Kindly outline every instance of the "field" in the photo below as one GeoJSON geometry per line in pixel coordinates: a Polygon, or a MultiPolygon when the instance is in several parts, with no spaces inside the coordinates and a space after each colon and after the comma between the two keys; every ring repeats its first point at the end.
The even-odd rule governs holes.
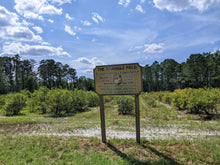
{"type": "Polygon", "coordinates": [[[119,115],[117,111],[118,108],[115,100],[105,103],[106,128],[108,143],[106,144],[101,143],[101,135],[100,124],[99,107],[89,108],[87,111],[70,116],[55,118],[48,114],[45,115],[28,113],[29,114],[10,117],[0,116],[0,164],[87,164],[180,164],[220,164],[220,120],[204,120],[198,115],[192,115],[182,111],[178,111],[166,104],[156,101],[154,106],[144,97],[140,96],[141,137],[141,145],[135,143],[135,119],[134,115],[119,115]]]}

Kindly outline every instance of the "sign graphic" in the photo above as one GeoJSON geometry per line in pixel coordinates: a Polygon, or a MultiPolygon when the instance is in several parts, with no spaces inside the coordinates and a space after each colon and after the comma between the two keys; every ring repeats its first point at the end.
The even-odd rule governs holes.
{"type": "Polygon", "coordinates": [[[134,63],[132,64],[112,65],[97,66],[94,70],[95,87],[95,91],[100,95],[139,95],[142,90],[142,72],[141,67],[138,63],[134,63]]]}

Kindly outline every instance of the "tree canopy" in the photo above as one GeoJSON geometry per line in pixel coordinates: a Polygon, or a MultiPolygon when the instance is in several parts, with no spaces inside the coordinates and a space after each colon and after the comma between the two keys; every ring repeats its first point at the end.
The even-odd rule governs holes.
{"type": "MultiPolygon", "coordinates": [[[[57,62],[52,59],[41,60],[37,69],[36,67],[36,61],[32,59],[28,60],[21,60],[20,56],[17,54],[13,57],[0,57],[0,94],[6,94],[10,92],[18,92],[21,90],[28,90],[32,92],[36,89],[39,89],[40,86],[45,86],[50,89],[55,88],[60,88],[65,89],[72,90],[76,88],[86,91],[94,91],[94,80],[90,78],[86,78],[85,76],[77,77],[76,74],[77,74],[76,69],[72,68],[68,65],[57,62]]],[[[160,63],[156,61],[151,65],[145,65],[143,68],[143,92],[158,91],[165,91],[163,90],[173,91],[176,89],[182,89],[190,87],[192,88],[215,87],[213,88],[220,87],[220,52],[219,50],[214,53],[192,54],[190,56],[185,62],[179,63],[172,59],[166,59],[160,63]]]]}
{"type": "Polygon", "coordinates": [[[193,88],[214,87],[220,87],[220,51],[216,51],[215,53],[191,54],[187,61],[180,64],[172,59],[166,59],[159,64],[156,60],[151,66],[147,65],[143,66],[143,87],[145,92],[156,91],[162,91],[167,90],[172,91],[176,89],[182,89],[190,87],[193,88]]]}

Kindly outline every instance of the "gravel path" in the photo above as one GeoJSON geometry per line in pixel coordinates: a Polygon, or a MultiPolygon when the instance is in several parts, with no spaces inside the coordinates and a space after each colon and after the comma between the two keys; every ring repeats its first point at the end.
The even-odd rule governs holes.
{"type": "MultiPolygon", "coordinates": [[[[100,127],[95,127],[87,129],[77,128],[79,129],[67,130],[57,130],[53,125],[41,124],[17,124],[15,125],[7,125],[7,127],[2,125],[0,125],[0,134],[4,134],[6,133],[18,135],[46,135],[51,136],[49,135],[60,136],[69,136],[90,137],[96,137],[101,138],[101,131],[100,127]]],[[[212,136],[219,137],[220,137],[220,131],[215,130],[211,130],[189,129],[178,127],[175,125],[173,125],[165,127],[155,127],[148,125],[150,126],[144,127],[146,128],[141,128],[141,137],[143,137],[147,139],[169,139],[174,138],[179,139],[184,138],[188,139],[201,138],[207,138],[212,136]]],[[[128,128],[123,127],[111,126],[113,127],[106,128],[106,135],[108,139],[116,138],[123,139],[130,139],[130,138],[134,139],[136,138],[135,127],[126,127],[128,128]]]]}

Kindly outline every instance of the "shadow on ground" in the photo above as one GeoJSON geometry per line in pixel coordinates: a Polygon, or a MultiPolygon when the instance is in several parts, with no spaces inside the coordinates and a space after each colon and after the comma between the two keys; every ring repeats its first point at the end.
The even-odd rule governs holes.
{"type": "Polygon", "coordinates": [[[156,159],[150,159],[150,158],[145,161],[142,161],[137,159],[122,152],[113,145],[110,143],[106,143],[107,147],[110,149],[123,159],[129,164],[134,165],[158,165],[162,164],[173,165],[180,165],[180,164],[168,156],[164,154],[149,146],[145,145],[140,145],[140,146],[156,155],[157,156],[160,158],[156,159]]]}

